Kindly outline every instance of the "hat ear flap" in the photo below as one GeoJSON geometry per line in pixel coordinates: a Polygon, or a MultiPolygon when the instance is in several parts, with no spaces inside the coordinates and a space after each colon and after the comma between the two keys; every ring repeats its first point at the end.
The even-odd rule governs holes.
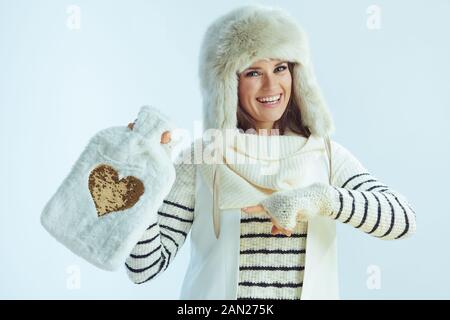
{"type": "Polygon", "coordinates": [[[237,129],[237,113],[239,101],[238,96],[239,98],[239,85],[238,76],[234,73],[230,72],[230,76],[228,78],[224,83],[224,91],[225,93],[223,101],[223,105],[222,109],[224,120],[223,128],[228,129],[237,129]]]}
{"type": "MultiPolygon", "coordinates": [[[[203,104],[204,125],[208,125],[212,128],[221,129],[237,129],[238,92],[239,83],[236,74],[231,76],[221,78],[218,75],[218,81],[216,81],[211,85],[210,90],[205,96],[203,104]]],[[[210,129],[205,127],[204,129],[210,129]]]]}
{"type": "Polygon", "coordinates": [[[303,125],[309,128],[312,134],[320,136],[326,136],[334,133],[334,124],[331,116],[316,80],[311,63],[304,64],[295,62],[293,70],[293,93],[299,107],[302,118],[303,125]]]}

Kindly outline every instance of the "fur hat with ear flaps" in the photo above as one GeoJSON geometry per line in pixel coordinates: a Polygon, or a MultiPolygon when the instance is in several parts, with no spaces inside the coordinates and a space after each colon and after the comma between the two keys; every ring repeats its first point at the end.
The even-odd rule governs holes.
{"type": "Polygon", "coordinates": [[[333,122],[314,75],[307,35],[290,14],[281,9],[259,5],[249,5],[235,9],[214,21],[208,28],[204,37],[200,52],[199,70],[200,84],[203,97],[203,122],[204,130],[211,128],[224,129],[235,129],[237,125],[238,91],[238,74],[250,66],[256,61],[263,59],[278,59],[294,63],[292,93],[300,109],[303,125],[309,128],[311,133],[323,137],[331,135],[334,131],[333,122]]]}
{"type": "MultiPolygon", "coordinates": [[[[202,42],[199,59],[199,69],[200,85],[203,98],[203,129],[237,129],[238,91],[238,84],[239,74],[257,61],[263,59],[276,59],[293,63],[292,75],[293,79],[291,91],[293,96],[300,111],[303,126],[308,127],[311,134],[325,138],[334,133],[334,127],[332,119],[321,93],[314,74],[310,56],[310,51],[306,34],[290,14],[279,8],[257,5],[247,5],[233,10],[214,21],[208,28],[202,42]]],[[[209,176],[212,182],[214,231],[217,239],[220,233],[220,212],[218,206],[219,189],[220,183],[216,165],[213,165],[209,176]]]]}

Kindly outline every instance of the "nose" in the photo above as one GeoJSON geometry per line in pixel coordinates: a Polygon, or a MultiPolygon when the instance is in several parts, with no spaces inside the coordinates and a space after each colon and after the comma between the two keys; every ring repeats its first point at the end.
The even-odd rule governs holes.
{"type": "Polygon", "coordinates": [[[262,88],[267,92],[272,92],[274,88],[278,87],[278,80],[276,76],[274,75],[268,74],[270,75],[266,75],[263,79],[263,83],[262,88]]]}

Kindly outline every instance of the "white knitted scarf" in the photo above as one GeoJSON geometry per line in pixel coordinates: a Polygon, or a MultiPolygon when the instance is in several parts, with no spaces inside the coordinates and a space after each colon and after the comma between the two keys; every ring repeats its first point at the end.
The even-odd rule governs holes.
{"type": "MultiPolygon", "coordinates": [[[[220,152],[210,154],[216,154],[219,161],[215,160],[214,165],[212,160],[199,166],[201,172],[206,178],[205,180],[213,192],[215,227],[218,222],[219,209],[233,209],[256,205],[262,200],[274,192],[282,190],[286,190],[300,187],[308,171],[305,164],[313,158],[319,158],[324,151],[329,151],[326,146],[330,141],[311,134],[308,139],[290,132],[285,135],[259,135],[227,130],[222,136],[222,149],[219,142],[213,147],[209,142],[210,150],[216,149],[220,152]]],[[[332,155],[328,154],[329,160],[332,155]]]]}

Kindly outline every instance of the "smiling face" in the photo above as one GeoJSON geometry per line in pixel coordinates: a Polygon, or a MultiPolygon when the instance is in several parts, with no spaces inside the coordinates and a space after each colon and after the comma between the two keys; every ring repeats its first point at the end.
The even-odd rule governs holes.
{"type": "Polygon", "coordinates": [[[239,86],[238,91],[240,107],[246,111],[253,119],[257,130],[262,129],[272,129],[274,122],[280,119],[286,109],[291,93],[292,78],[289,70],[287,61],[267,59],[268,60],[260,60],[254,63],[248,68],[239,74],[239,86]]]}

